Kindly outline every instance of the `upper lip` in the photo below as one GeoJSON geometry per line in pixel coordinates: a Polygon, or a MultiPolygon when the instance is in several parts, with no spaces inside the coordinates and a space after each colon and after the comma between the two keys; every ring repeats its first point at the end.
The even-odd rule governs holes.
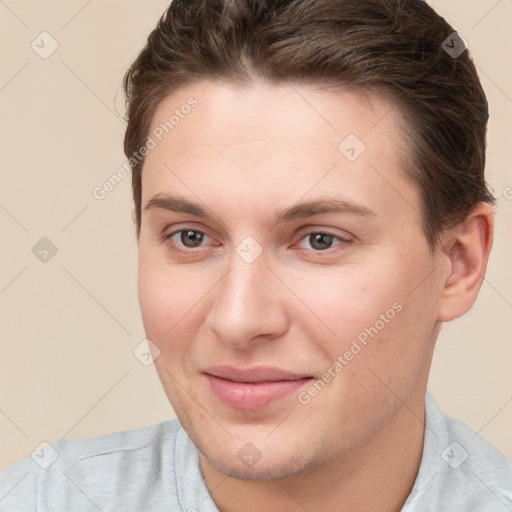
{"type": "Polygon", "coordinates": [[[244,368],[229,366],[215,366],[204,369],[204,373],[212,376],[243,383],[287,381],[304,379],[312,376],[274,367],[258,366],[256,367],[244,368]]]}

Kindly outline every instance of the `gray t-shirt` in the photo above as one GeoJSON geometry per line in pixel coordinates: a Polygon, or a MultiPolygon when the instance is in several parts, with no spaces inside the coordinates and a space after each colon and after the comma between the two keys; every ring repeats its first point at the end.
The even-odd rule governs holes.
{"type": "MultiPolygon", "coordinates": [[[[202,477],[197,450],[177,420],[173,419],[155,425],[130,431],[119,432],[87,440],[58,440],[13,465],[0,475],[0,511],[5,512],[29,511],[50,512],[171,511],[194,512],[218,512],[202,477]]],[[[426,394],[426,419],[424,448],[419,472],[412,491],[403,507],[402,512],[423,511],[512,512],[512,464],[499,452],[462,422],[443,415],[431,396],[426,394]]]]}

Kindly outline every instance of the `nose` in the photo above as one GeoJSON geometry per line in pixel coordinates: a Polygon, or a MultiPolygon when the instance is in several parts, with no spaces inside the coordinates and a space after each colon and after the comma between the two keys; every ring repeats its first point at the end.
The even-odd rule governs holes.
{"type": "Polygon", "coordinates": [[[236,350],[241,350],[253,347],[255,342],[272,339],[282,335],[288,329],[289,321],[286,308],[282,301],[287,299],[283,295],[282,285],[268,267],[266,258],[262,255],[251,263],[247,263],[235,253],[230,262],[230,267],[229,271],[215,288],[215,294],[212,307],[207,316],[206,321],[207,326],[216,334],[220,342],[236,350]]]}

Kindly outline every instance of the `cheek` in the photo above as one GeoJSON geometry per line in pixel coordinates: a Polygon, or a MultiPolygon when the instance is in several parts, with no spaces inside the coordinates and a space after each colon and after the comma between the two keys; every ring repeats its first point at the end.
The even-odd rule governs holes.
{"type": "Polygon", "coordinates": [[[399,283],[395,280],[387,280],[383,277],[391,272],[385,272],[382,267],[375,264],[370,271],[365,267],[356,265],[341,267],[337,269],[332,268],[325,272],[321,271],[298,274],[289,277],[288,282],[295,282],[293,289],[297,296],[302,298],[307,309],[302,307],[304,315],[296,315],[295,321],[299,322],[316,320],[316,325],[321,320],[327,334],[334,340],[334,348],[339,349],[340,345],[350,341],[362,333],[361,338],[364,338],[365,328],[369,328],[376,324],[379,331],[395,319],[397,311],[400,307],[396,303],[400,301],[402,294],[399,283]],[[385,324],[383,325],[382,315],[384,315],[385,324]]]}
{"type": "Polygon", "coordinates": [[[143,321],[147,336],[160,344],[173,332],[173,326],[177,326],[190,308],[193,297],[194,289],[184,278],[180,269],[176,267],[172,269],[164,261],[160,261],[158,256],[140,248],[139,253],[138,276],[138,296],[143,321]]]}
{"type": "Polygon", "coordinates": [[[353,273],[343,281],[343,289],[332,283],[330,293],[318,294],[317,307],[337,335],[321,338],[315,338],[316,350],[322,349],[324,356],[324,372],[320,379],[327,383],[324,390],[317,394],[313,389],[315,408],[329,409],[333,421],[358,428],[357,418],[368,418],[368,428],[372,422],[376,425],[400,406],[400,397],[405,400],[422,380],[424,369],[428,367],[430,354],[433,347],[433,333],[435,322],[435,302],[433,298],[433,281],[427,279],[411,293],[412,288],[426,276],[421,270],[401,266],[402,272],[367,274],[359,279],[353,273]],[[382,411],[379,417],[373,411],[382,411]],[[410,285],[414,277],[415,285],[410,285]]]}
{"type": "Polygon", "coordinates": [[[431,270],[427,264],[410,263],[383,259],[380,264],[376,261],[372,266],[341,268],[338,272],[312,273],[306,276],[296,276],[296,295],[306,298],[305,302],[315,314],[297,315],[295,319],[310,335],[323,350],[327,362],[332,363],[345,354],[353,372],[371,365],[387,369],[391,372],[406,362],[414,373],[414,368],[422,361],[430,341],[435,323],[434,276],[430,276],[431,270]],[[323,325],[321,333],[318,329],[318,325],[323,325]]]}
{"type": "Polygon", "coordinates": [[[207,310],[210,306],[211,292],[218,278],[210,272],[200,272],[191,265],[171,265],[163,257],[140,248],[139,253],[138,278],[138,293],[140,308],[146,335],[151,340],[157,345],[161,353],[161,361],[166,361],[170,364],[184,358],[185,351],[189,352],[193,346],[193,342],[198,336],[198,332],[207,314],[207,310]]]}
{"type": "Polygon", "coordinates": [[[159,341],[162,333],[158,327],[162,325],[162,321],[173,311],[171,297],[169,288],[163,285],[164,277],[157,266],[140,249],[139,253],[138,274],[138,295],[140,308],[145,329],[147,336],[154,341],[159,341]]]}

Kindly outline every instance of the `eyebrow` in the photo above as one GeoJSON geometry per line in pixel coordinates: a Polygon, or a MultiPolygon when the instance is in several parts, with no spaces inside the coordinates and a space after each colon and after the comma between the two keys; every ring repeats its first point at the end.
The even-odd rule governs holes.
{"type": "MultiPolygon", "coordinates": [[[[312,217],[317,215],[333,213],[377,217],[376,213],[363,205],[359,205],[347,200],[327,198],[325,199],[313,200],[298,203],[281,211],[277,210],[274,211],[274,224],[288,222],[295,219],[312,217]]],[[[175,197],[168,195],[157,194],[150,199],[145,205],[144,210],[161,209],[181,213],[187,213],[197,217],[212,220],[217,218],[210,210],[196,203],[191,202],[183,198],[175,197]]]]}

